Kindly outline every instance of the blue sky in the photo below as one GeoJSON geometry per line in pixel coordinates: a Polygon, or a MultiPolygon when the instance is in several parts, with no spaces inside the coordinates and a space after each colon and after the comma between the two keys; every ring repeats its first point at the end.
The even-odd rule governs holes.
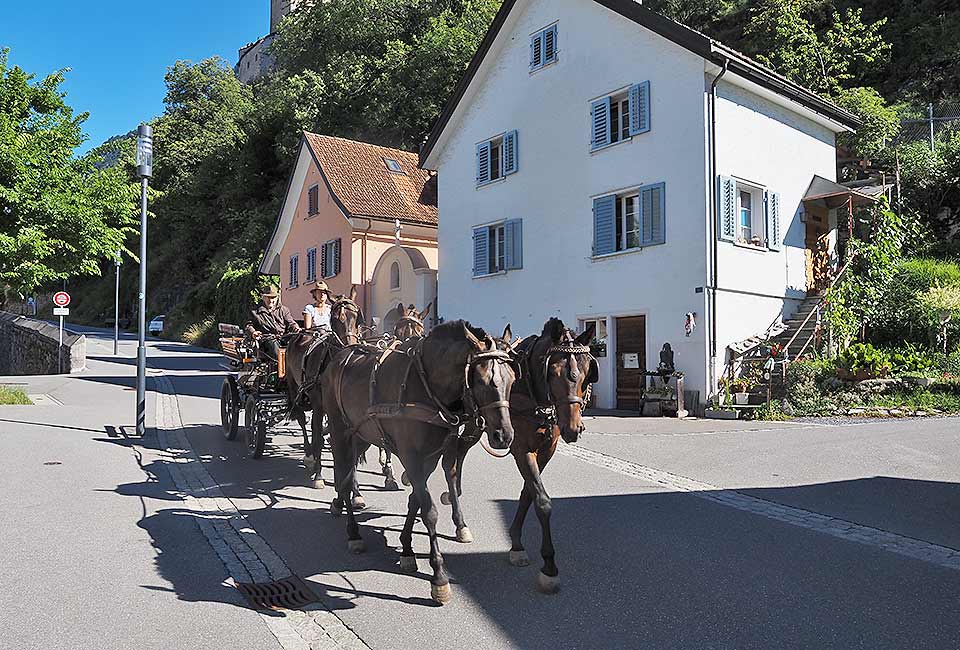
{"type": "Polygon", "coordinates": [[[90,117],[84,126],[89,139],[83,147],[84,151],[114,135],[129,132],[139,123],[161,113],[165,91],[163,77],[167,67],[179,59],[198,61],[209,56],[220,55],[232,66],[236,61],[238,48],[265,35],[269,30],[269,0],[85,0],[0,0],[0,48],[10,47],[10,63],[41,77],[63,67],[72,68],[63,87],[68,94],[67,101],[77,112],[89,111],[90,117]]]}

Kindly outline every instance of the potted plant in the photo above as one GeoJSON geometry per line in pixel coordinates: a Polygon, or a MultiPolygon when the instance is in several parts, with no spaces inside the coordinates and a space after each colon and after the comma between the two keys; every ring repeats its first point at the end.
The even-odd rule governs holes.
{"type": "Polygon", "coordinates": [[[749,402],[749,392],[752,387],[750,381],[746,378],[740,377],[730,381],[730,390],[734,396],[734,403],[737,405],[747,405],[749,402]]]}
{"type": "Polygon", "coordinates": [[[731,406],[731,402],[730,383],[726,377],[721,377],[718,382],[718,386],[721,392],[713,396],[709,404],[704,411],[704,417],[714,419],[738,419],[739,414],[731,406]]]}

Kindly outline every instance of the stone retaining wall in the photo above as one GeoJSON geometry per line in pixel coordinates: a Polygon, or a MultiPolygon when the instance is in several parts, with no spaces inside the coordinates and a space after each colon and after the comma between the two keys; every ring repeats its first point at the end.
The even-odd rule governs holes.
{"type": "MultiPolygon", "coordinates": [[[[42,321],[24,317],[7,312],[0,311],[0,375],[38,375],[58,373],[58,345],[59,332],[58,327],[42,321]]],[[[76,372],[85,368],[86,340],[84,335],[64,329],[63,345],[59,352],[62,365],[59,371],[63,373],[76,372]]]]}

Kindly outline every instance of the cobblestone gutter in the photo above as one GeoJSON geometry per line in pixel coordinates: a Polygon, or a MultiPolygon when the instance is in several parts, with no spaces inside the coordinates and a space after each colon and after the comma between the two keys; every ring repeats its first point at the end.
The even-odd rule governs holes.
{"type": "MultiPolygon", "coordinates": [[[[289,577],[293,574],[282,559],[252,527],[243,515],[224,494],[207,471],[191,446],[183,430],[178,401],[172,382],[167,377],[155,377],[157,390],[156,413],[156,428],[160,452],[165,455],[172,478],[188,508],[197,515],[195,519],[207,540],[223,563],[235,583],[268,582],[289,577]]],[[[261,617],[284,650],[360,650],[369,648],[342,620],[321,602],[296,610],[261,612],[261,617]]]]}

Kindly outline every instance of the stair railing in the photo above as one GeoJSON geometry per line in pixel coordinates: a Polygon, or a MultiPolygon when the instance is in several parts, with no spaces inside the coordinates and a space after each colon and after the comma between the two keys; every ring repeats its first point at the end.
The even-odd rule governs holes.
{"type": "MultiPolygon", "coordinates": [[[[827,292],[825,291],[814,307],[802,322],[788,342],[784,346],[784,361],[788,363],[790,355],[790,349],[812,317],[816,316],[816,321],[817,325],[802,346],[796,356],[799,357],[804,353],[819,333],[822,320],[822,314],[823,304],[826,298],[827,292]]],[[[828,286],[828,290],[834,287],[849,267],[855,257],[854,253],[833,278],[828,286]]]]}

